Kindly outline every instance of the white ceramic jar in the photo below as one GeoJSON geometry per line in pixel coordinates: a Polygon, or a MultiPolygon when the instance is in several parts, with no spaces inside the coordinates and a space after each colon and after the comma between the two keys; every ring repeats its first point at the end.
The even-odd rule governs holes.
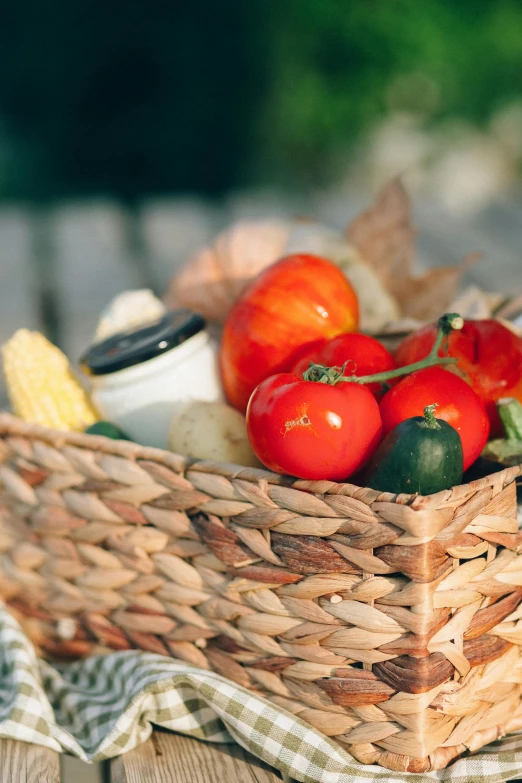
{"type": "Polygon", "coordinates": [[[191,400],[224,401],[217,361],[217,343],[210,336],[201,317],[187,309],[169,313],[153,323],[128,333],[115,335],[89,349],[80,361],[83,370],[90,376],[92,400],[102,419],[113,422],[138,443],[163,449],[167,448],[169,426],[178,409],[191,400]]]}

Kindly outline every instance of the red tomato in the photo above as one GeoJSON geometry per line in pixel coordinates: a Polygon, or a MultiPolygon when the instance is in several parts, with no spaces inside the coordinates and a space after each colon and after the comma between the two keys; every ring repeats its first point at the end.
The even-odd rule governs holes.
{"type": "MultiPolygon", "coordinates": [[[[370,336],[355,332],[347,334],[341,334],[329,341],[318,341],[301,349],[301,355],[296,363],[292,367],[290,372],[301,376],[311,363],[341,367],[347,362],[344,375],[355,375],[360,376],[378,373],[396,368],[396,364],[391,354],[380,342],[370,336]]],[[[384,393],[381,383],[372,383],[367,385],[370,391],[380,400],[384,393]]]]}
{"type": "MultiPolygon", "coordinates": [[[[499,322],[492,319],[466,321],[462,330],[452,332],[449,337],[449,355],[458,359],[458,364],[453,371],[459,373],[467,380],[478,395],[485,401],[493,434],[500,434],[501,427],[495,405],[495,401],[503,397],[514,397],[522,403],[522,340],[499,322]]],[[[433,323],[406,337],[396,350],[395,357],[399,366],[404,366],[425,357],[433,346],[437,329],[433,323]]],[[[441,348],[440,355],[444,353],[441,348]]]]}
{"type": "Polygon", "coordinates": [[[342,481],[366,464],[375,451],[380,441],[382,427],[378,404],[369,390],[356,383],[343,383],[335,385],[306,381],[290,373],[272,375],[259,384],[250,398],[247,411],[247,431],[252,448],[260,460],[271,470],[305,479],[342,481]]]}
{"type": "Polygon", "coordinates": [[[479,456],[487,441],[489,433],[489,422],[485,406],[482,400],[465,381],[453,373],[439,367],[432,367],[412,373],[400,381],[386,393],[380,405],[384,436],[402,421],[413,416],[422,416],[426,406],[436,403],[435,416],[446,421],[458,431],[461,437],[464,457],[464,469],[468,468],[479,456]]]}
{"type": "Polygon", "coordinates": [[[329,341],[325,339],[320,339],[303,345],[292,354],[292,365],[289,371],[293,374],[300,376],[309,368],[311,364],[325,364],[321,359],[322,352],[329,341]]]}
{"type": "Polygon", "coordinates": [[[280,260],[262,272],[236,302],[225,323],[220,352],[220,367],[225,391],[230,403],[240,410],[245,410],[251,393],[260,381],[275,373],[288,370],[292,365],[294,352],[306,343],[335,336],[341,333],[355,330],[358,325],[358,302],[355,292],[341,270],[327,259],[305,254],[294,254],[280,260]]]}

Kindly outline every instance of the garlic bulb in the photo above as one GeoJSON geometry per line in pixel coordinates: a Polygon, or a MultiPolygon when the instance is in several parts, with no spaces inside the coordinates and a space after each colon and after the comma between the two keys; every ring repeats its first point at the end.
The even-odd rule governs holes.
{"type": "Polygon", "coordinates": [[[94,342],[99,342],[119,332],[127,331],[158,319],[166,312],[166,306],[148,289],[138,289],[125,291],[116,296],[109,304],[102,313],[95,332],[94,342]]]}

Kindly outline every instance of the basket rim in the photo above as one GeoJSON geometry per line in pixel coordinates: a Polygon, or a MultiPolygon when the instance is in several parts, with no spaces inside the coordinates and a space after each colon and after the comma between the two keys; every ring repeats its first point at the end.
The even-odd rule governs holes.
{"type": "Polygon", "coordinates": [[[315,494],[352,494],[349,489],[366,492],[369,501],[392,502],[424,508],[437,506],[447,501],[455,493],[467,489],[474,492],[499,483],[508,484],[522,473],[522,463],[496,472],[476,480],[428,495],[382,492],[347,482],[337,482],[326,480],[304,480],[291,476],[278,474],[262,468],[245,467],[238,464],[197,459],[158,448],[143,446],[134,442],[112,439],[105,436],[63,431],[27,422],[6,411],[0,411],[0,439],[7,436],[19,436],[40,440],[58,449],[68,446],[83,448],[109,455],[136,460],[145,460],[159,463],[175,471],[184,473],[189,470],[220,475],[229,479],[239,479],[254,483],[265,482],[315,494]]]}

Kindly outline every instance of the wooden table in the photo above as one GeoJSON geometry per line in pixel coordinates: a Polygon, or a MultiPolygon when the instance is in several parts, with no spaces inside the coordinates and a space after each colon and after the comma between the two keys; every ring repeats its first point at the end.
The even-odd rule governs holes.
{"type": "Polygon", "coordinates": [[[157,731],[147,742],[136,749],[110,762],[88,765],[76,759],[36,746],[8,740],[0,740],[0,780],[4,783],[281,783],[281,774],[236,745],[213,745],[172,733],[157,731]]]}

